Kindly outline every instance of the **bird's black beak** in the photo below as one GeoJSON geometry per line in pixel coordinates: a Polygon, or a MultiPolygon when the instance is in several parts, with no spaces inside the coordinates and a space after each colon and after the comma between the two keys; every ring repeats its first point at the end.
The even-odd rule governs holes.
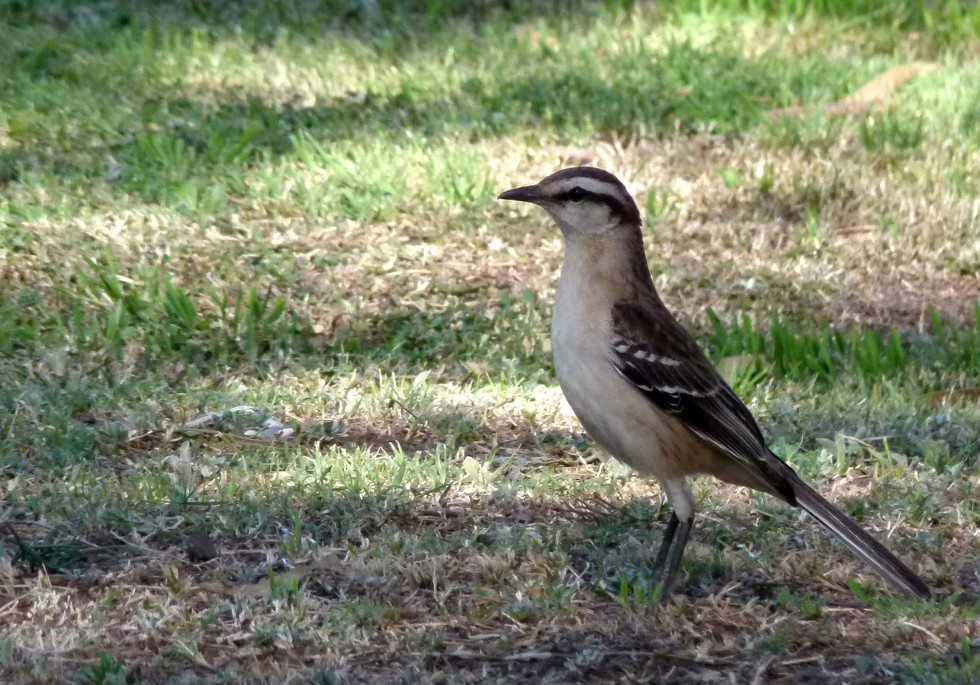
{"type": "Polygon", "coordinates": [[[503,200],[509,200],[536,203],[540,203],[541,197],[539,194],[537,185],[531,185],[511,189],[499,194],[498,199],[503,200]]]}

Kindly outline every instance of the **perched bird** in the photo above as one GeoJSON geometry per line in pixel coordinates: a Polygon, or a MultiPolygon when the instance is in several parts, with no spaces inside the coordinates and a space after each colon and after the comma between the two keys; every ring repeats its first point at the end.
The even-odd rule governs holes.
{"type": "Polygon", "coordinates": [[[552,323],[552,350],[558,381],[572,409],[588,433],[611,454],[640,473],[658,479],[673,510],[655,561],[655,572],[666,596],[674,585],[694,518],[694,500],[686,477],[706,473],[727,482],[763,491],[805,510],[883,577],[911,595],[929,597],[927,585],[863,528],[806,484],[792,468],[769,450],[758,425],[749,410],[718,373],[691,336],[664,306],[652,281],[642,243],[640,212],[624,185],[612,174],[590,166],[560,170],[536,184],[507,190],[498,199],[534,203],[545,209],[564,235],[565,247],[552,323]]]}

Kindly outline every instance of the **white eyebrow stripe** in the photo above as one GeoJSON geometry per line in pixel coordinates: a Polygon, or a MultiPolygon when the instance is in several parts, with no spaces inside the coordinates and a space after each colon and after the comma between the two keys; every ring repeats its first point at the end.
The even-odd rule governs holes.
{"type": "Polygon", "coordinates": [[[562,180],[555,184],[555,190],[553,191],[556,195],[569,190],[575,187],[578,187],[591,193],[613,197],[620,203],[628,206],[632,200],[625,195],[618,185],[587,176],[574,176],[562,180]]]}

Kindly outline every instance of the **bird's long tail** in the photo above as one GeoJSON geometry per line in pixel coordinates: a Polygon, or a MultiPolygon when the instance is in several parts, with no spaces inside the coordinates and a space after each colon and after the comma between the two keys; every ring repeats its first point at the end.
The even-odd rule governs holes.
{"type": "Polygon", "coordinates": [[[908,593],[923,598],[930,597],[930,591],[926,583],[904,564],[883,545],[848,516],[833,505],[793,473],[791,481],[798,505],[818,521],[859,557],[870,565],[881,576],[908,593]]]}

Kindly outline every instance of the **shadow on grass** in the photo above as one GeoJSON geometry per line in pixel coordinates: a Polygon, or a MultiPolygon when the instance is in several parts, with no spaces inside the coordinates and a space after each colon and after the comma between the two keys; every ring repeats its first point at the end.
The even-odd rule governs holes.
{"type": "MultiPolygon", "coordinates": [[[[760,643],[794,655],[800,663],[780,671],[787,683],[808,671],[816,655],[822,675],[830,668],[851,671],[862,662],[864,644],[859,639],[850,650],[834,649],[835,621],[821,612],[826,603],[852,613],[863,609],[850,593],[802,576],[787,587],[768,580],[761,564],[775,563],[776,550],[785,551],[794,522],[779,516],[759,517],[743,509],[721,507],[700,524],[693,537],[734,555],[705,561],[703,552],[685,564],[688,579],[675,606],[659,610],[637,592],[650,578],[649,565],[666,517],[654,501],[608,506],[556,497],[533,499],[503,495],[446,500],[415,491],[316,494],[309,486],[301,492],[282,490],[254,503],[265,512],[259,526],[248,520],[239,532],[214,526],[241,514],[219,507],[171,512],[174,521],[184,519],[143,546],[111,545],[89,539],[89,547],[102,547],[101,557],[90,551],[88,574],[50,576],[46,590],[73,592],[81,603],[119,584],[136,583],[140,592],[168,592],[198,613],[210,603],[215,607],[197,645],[210,663],[184,663],[156,653],[157,643],[145,638],[118,653],[121,662],[148,681],[164,680],[176,669],[205,678],[223,672],[262,678],[270,667],[309,669],[313,662],[310,626],[292,626],[290,648],[228,661],[212,641],[240,615],[275,615],[300,606],[324,631],[337,628],[326,620],[345,607],[371,608],[368,614],[344,617],[349,631],[334,636],[336,650],[354,649],[337,672],[365,682],[391,682],[389,676],[421,665],[423,671],[479,674],[478,683],[490,677],[579,677],[610,672],[702,675],[757,672],[760,643]],[[210,531],[223,552],[217,559],[196,565],[185,560],[182,541],[189,528],[210,531]],[[683,632],[685,643],[677,643],[659,620],[682,621],[674,610],[690,611],[692,603],[721,595],[724,607],[709,599],[698,629],[683,632]],[[760,604],[767,617],[785,612],[788,630],[769,636],[753,613],[760,604]],[[713,654],[691,658],[683,646],[700,631],[713,654]],[[730,559],[745,557],[747,547],[764,557],[748,570],[733,572],[730,559]],[[397,657],[366,658],[380,646],[398,645],[397,657]],[[311,565],[308,555],[319,548],[336,560],[311,565]],[[525,593],[539,572],[548,592],[525,593]],[[547,568],[556,554],[566,559],[560,575],[547,568]],[[371,631],[371,645],[356,640],[355,626],[371,631]],[[473,637],[474,626],[497,635],[494,641],[473,637]],[[218,609],[234,601],[235,615],[218,609]]],[[[931,656],[908,641],[892,650],[906,657],[931,656]]],[[[804,553],[820,560],[827,550],[809,549],[804,553]]],[[[410,682],[427,682],[416,669],[410,682]]],[[[883,665],[864,663],[869,672],[883,665]]]]}
{"type": "MultiPolygon", "coordinates": [[[[233,90],[213,89],[192,100],[171,84],[146,80],[118,84],[132,90],[117,93],[118,109],[105,115],[119,122],[114,129],[94,134],[106,141],[96,145],[50,140],[47,130],[21,133],[23,144],[0,152],[0,183],[16,182],[26,170],[41,169],[63,177],[102,178],[114,159],[119,165],[121,187],[151,202],[160,202],[191,175],[236,179],[251,165],[281,155],[297,157],[297,136],[305,135],[326,146],[329,156],[320,163],[340,165],[347,148],[332,152],[330,144],[355,145],[364,141],[406,141],[405,135],[432,137],[461,135],[485,138],[544,127],[572,132],[589,129],[604,135],[643,135],[663,130],[735,132],[760,123],[765,103],[798,97],[794,80],[803,88],[801,73],[786,79],[785,69],[767,61],[750,62],[734,52],[703,49],[677,42],[654,61],[635,63],[635,54],[601,68],[609,77],[601,75],[596,64],[585,61],[575,66],[545,64],[516,66],[513,75],[494,81],[472,78],[452,95],[426,93],[407,80],[396,93],[353,92],[306,107],[291,103],[271,104],[233,90]]],[[[106,76],[97,66],[78,72],[78,81],[65,89],[66,103],[74,90],[97,91],[106,76]]],[[[829,75],[846,89],[845,69],[829,75]]],[[[80,122],[86,128],[96,122],[80,122]]]]}
{"type": "MultiPolygon", "coordinates": [[[[0,63],[13,97],[7,115],[12,142],[0,152],[0,186],[37,169],[82,185],[109,177],[117,187],[144,200],[180,209],[187,204],[188,182],[196,181],[198,193],[219,185],[216,195],[194,213],[206,216],[226,210],[225,193],[248,194],[249,188],[243,174],[280,156],[297,157],[297,137],[305,135],[325,145],[357,146],[362,141],[462,135],[478,138],[546,128],[575,135],[643,135],[669,130],[739,133],[760,123],[764,109],[792,102],[841,97],[854,85],[854,66],[826,60],[746,59],[741,45],[705,46],[669,42],[657,55],[637,46],[605,57],[576,49],[571,39],[559,57],[528,46],[529,39],[512,35],[514,28],[540,20],[571,21],[584,27],[597,15],[611,16],[654,3],[612,2],[496,2],[363,0],[137,3],[113,2],[63,2],[39,3],[8,2],[0,6],[18,38],[0,52],[0,63]],[[304,106],[294,102],[269,103],[264,93],[243,96],[242,88],[218,83],[203,86],[197,98],[189,97],[183,80],[194,76],[171,64],[181,51],[206,53],[210,43],[243,35],[253,38],[258,52],[265,36],[281,36],[283,43],[363,42],[396,71],[413,56],[461,52],[461,63],[475,74],[455,88],[403,72],[392,88],[376,93],[369,87],[304,106]],[[502,32],[495,50],[509,53],[479,71],[479,44],[493,28],[502,32]],[[38,40],[29,32],[59,30],[58,39],[38,40]]],[[[915,23],[924,10],[890,2],[883,8],[865,4],[825,3],[814,10],[836,16],[859,16],[915,23]]],[[[730,2],[723,8],[731,12],[787,13],[780,3],[730,2]]],[[[670,19],[673,13],[702,11],[700,3],[682,0],[649,10],[670,19]]],[[[383,200],[389,184],[361,184],[354,189],[368,202],[383,200]]],[[[351,150],[339,149],[320,162],[326,167],[344,167],[351,150]]]]}
{"type": "MultiPolygon", "coordinates": [[[[465,30],[489,21],[528,22],[543,18],[550,20],[578,15],[587,17],[599,11],[626,11],[635,6],[654,6],[649,0],[537,0],[520,2],[513,0],[218,0],[207,2],[181,0],[165,3],[120,0],[98,1],[57,0],[43,4],[12,0],[0,4],[0,17],[14,25],[39,24],[62,30],[96,26],[104,29],[137,26],[205,27],[218,31],[242,31],[258,40],[269,40],[284,32],[316,39],[333,30],[371,38],[381,37],[396,41],[414,42],[419,31],[425,34],[448,30],[465,30]]],[[[821,2],[800,5],[779,0],[731,0],[715,3],[719,10],[734,14],[749,12],[771,17],[796,18],[812,13],[825,18],[860,20],[895,25],[904,29],[943,28],[935,25],[945,19],[953,33],[971,34],[971,14],[958,6],[945,8],[934,3],[910,3],[899,0],[883,2],[821,2]]],[[[667,17],[672,13],[700,13],[706,5],[698,0],[667,0],[656,4],[667,17]]]]}
{"type": "MultiPolygon", "coordinates": [[[[758,124],[766,107],[798,100],[842,95],[852,86],[853,68],[828,61],[803,65],[772,58],[746,59],[740,46],[697,46],[676,41],[654,55],[639,47],[605,57],[575,49],[572,39],[562,56],[549,56],[510,36],[509,54],[450,90],[406,73],[385,93],[366,88],[306,105],[241,94],[241,89],[216,84],[189,98],[181,69],[171,73],[158,66],[184,42],[179,33],[202,24],[210,28],[198,50],[228,34],[243,16],[273,32],[304,29],[321,42],[365,39],[397,69],[403,54],[463,50],[484,31],[551,16],[560,4],[562,17],[581,15],[586,23],[594,5],[543,2],[529,4],[447,2],[381,3],[380,13],[401,29],[350,31],[342,7],[369,7],[370,2],[288,3],[187,3],[164,9],[139,8],[134,17],[105,30],[76,20],[84,5],[54,3],[45,13],[23,7],[20,25],[74,23],[68,38],[0,51],[15,97],[9,116],[15,144],[0,153],[0,183],[16,180],[34,168],[83,183],[109,175],[126,191],[148,201],[175,207],[189,178],[199,177],[202,183],[229,182],[231,193],[248,192],[241,176],[251,167],[281,156],[297,157],[297,136],[306,135],[323,144],[330,153],[322,165],[342,167],[350,151],[345,147],[333,152],[330,145],[355,146],[369,140],[406,142],[406,135],[429,137],[463,135],[478,138],[546,128],[580,135],[583,130],[605,135],[643,135],[665,130],[739,132],[758,124]],[[325,34],[312,29],[322,23],[332,26],[325,34]]],[[[121,4],[103,3],[84,12],[126,12],[121,4]]],[[[359,194],[385,191],[359,186],[359,194]]]]}

